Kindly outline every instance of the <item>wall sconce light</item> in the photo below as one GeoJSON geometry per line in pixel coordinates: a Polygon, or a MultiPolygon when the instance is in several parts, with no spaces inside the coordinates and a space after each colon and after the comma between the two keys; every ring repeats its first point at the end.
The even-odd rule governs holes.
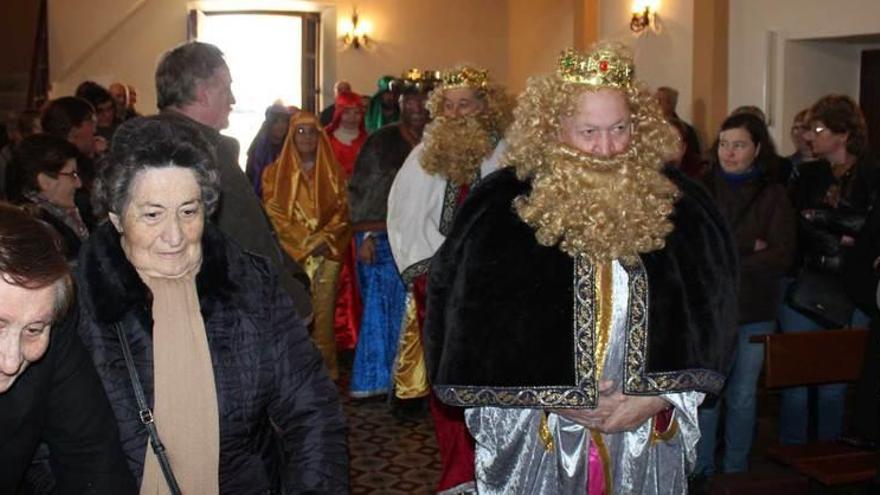
{"type": "Polygon", "coordinates": [[[630,26],[631,31],[635,33],[640,33],[650,26],[654,21],[657,10],[657,2],[650,0],[636,0],[633,5],[630,26]]]}
{"type": "Polygon", "coordinates": [[[356,49],[363,47],[367,47],[370,41],[369,34],[372,26],[369,21],[360,19],[355,7],[350,20],[342,21],[341,32],[344,33],[341,39],[344,48],[352,47],[356,49]]]}

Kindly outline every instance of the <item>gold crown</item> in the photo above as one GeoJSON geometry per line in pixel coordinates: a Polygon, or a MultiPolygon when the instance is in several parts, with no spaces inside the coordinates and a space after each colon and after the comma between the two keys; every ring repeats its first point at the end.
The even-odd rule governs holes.
{"type": "Polygon", "coordinates": [[[404,89],[415,89],[424,92],[430,91],[438,81],[439,72],[431,70],[423,70],[416,68],[412,68],[402,74],[400,80],[404,89]]]}
{"type": "Polygon", "coordinates": [[[595,86],[608,87],[623,89],[632,85],[634,73],[634,64],[632,58],[618,51],[603,47],[590,52],[587,57],[571,48],[564,50],[559,59],[557,73],[563,80],[595,86]]]}
{"type": "Polygon", "coordinates": [[[445,89],[461,88],[465,87],[478,89],[485,88],[488,84],[488,71],[484,69],[480,69],[468,66],[462,66],[462,67],[442,72],[440,88],[445,89]]]}
{"type": "Polygon", "coordinates": [[[412,83],[423,82],[435,82],[438,78],[438,72],[430,70],[423,70],[416,68],[411,68],[401,75],[401,79],[406,82],[412,83]]]}
{"type": "Polygon", "coordinates": [[[411,68],[402,75],[401,79],[413,81],[422,80],[423,74],[421,70],[417,68],[411,68]]]}

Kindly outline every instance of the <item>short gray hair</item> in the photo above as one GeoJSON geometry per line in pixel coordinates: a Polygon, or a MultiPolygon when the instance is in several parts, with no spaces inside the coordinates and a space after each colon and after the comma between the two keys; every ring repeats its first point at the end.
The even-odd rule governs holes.
{"type": "Polygon", "coordinates": [[[184,122],[159,115],[132,119],[126,122],[116,130],[109,154],[100,165],[100,171],[93,187],[92,200],[96,215],[103,220],[108,213],[122,215],[129,203],[133,181],[141,171],[174,166],[192,170],[200,189],[206,217],[210,216],[216,208],[220,197],[220,181],[212,148],[197,128],[184,122]]]}
{"type": "Polygon", "coordinates": [[[157,107],[162,110],[168,107],[183,106],[193,102],[196,98],[196,86],[200,81],[204,81],[212,77],[218,68],[227,67],[222,51],[217,47],[208,43],[193,41],[181,45],[165,53],[160,60],[156,70],[155,77],[157,96],[157,107]]]}

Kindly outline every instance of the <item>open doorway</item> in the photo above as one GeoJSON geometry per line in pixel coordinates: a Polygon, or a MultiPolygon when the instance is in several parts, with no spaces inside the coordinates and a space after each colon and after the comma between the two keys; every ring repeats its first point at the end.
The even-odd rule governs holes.
{"type": "Polygon", "coordinates": [[[237,139],[241,147],[238,164],[244,169],[247,150],[263,121],[267,107],[275,103],[307,109],[314,108],[317,67],[318,26],[319,20],[315,13],[249,11],[193,12],[190,16],[190,37],[218,46],[223,53],[233,78],[232,89],[237,100],[229,119],[229,126],[223,133],[237,139]]]}

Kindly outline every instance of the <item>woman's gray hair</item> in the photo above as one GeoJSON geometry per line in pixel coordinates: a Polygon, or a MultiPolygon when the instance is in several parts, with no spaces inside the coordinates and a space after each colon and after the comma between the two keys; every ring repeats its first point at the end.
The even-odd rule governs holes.
{"type": "Polygon", "coordinates": [[[109,153],[99,164],[99,170],[92,192],[93,207],[97,218],[104,220],[109,212],[122,216],[129,203],[133,181],[141,171],[174,166],[192,170],[201,191],[201,197],[206,217],[210,216],[216,208],[220,197],[220,178],[216,167],[213,149],[197,128],[180,120],[159,115],[128,120],[116,130],[109,153]]]}

